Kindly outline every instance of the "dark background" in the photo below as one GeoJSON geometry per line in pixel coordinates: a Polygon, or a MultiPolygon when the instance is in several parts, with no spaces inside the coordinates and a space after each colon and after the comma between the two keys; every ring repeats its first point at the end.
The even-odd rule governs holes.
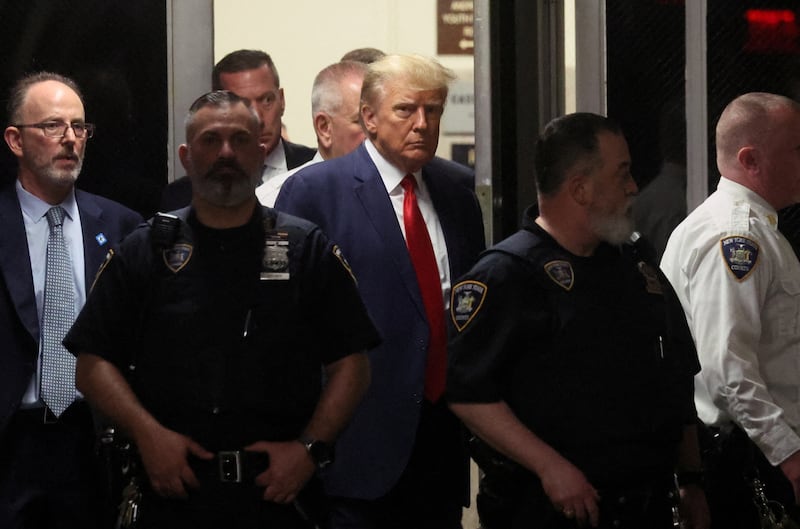
{"type": "MultiPolygon", "coordinates": [[[[685,49],[685,6],[682,0],[607,0],[608,82],[608,114],[622,124],[631,150],[634,176],[640,186],[645,185],[656,175],[662,158],[659,146],[659,119],[678,104],[685,116],[684,89],[685,49]]],[[[714,130],[719,116],[726,105],[737,96],[751,91],[763,91],[781,94],[800,100],[800,41],[798,34],[799,7],[797,0],[708,0],[708,47],[707,58],[708,108],[709,192],[713,191],[719,178],[715,160],[714,130]],[[748,21],[747,10],[788,11],[797,19],[794,23],[759,24],[748,21]]],[[[673,130],[675,134],[681,134],[685,144],[685,130],[673,130]]]]}
{"type": "MultiPolygon", "coordinates": [[[[42,70],[53,71],[75,79],[83,91],[87,121],[97,125],[95,136],[89,140],[82,173],[78,181],[79,188],[114,199],[149,217],[156,210],[161,189],[167,181],[167,142],[168,128],[166,3],[162,0],[0,0],[0,113],[4,129],[8,122],[6,106],[10,87],[22,75],[42,70]]],[[[16,159],[4,145],[0,152],[0,177],[5,181],[16,177],[16,159]]]]}

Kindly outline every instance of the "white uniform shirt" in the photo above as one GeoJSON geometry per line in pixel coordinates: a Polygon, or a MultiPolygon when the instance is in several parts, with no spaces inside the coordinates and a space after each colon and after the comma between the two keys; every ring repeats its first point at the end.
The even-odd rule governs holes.
{"type": "Polygon", "coordinates": [[[719,425],[732,420],[744,429],[773,465],[777,465],[800,449],[800,438],[796,433],[800,428],[800,266],[788,240],[777,230],[777,212],[755,192],[723,177],[714,193],[679,225],[671,235],[661,262],[661,267],[679,296],[695,341],[702,368],[695,381],[695,399],[700,419],[711,425],[719,425]]]}

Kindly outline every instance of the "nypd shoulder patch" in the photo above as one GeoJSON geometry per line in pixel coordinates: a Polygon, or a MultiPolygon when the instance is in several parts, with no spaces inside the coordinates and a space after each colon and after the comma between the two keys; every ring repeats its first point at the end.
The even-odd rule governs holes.
{"type": "Polygon", "coordinates": [[[743,281],[750,275],[757,265],[759,253],[759,245],[751,239],[741,236],[730,236],[720,240],[720,248],[723,259],[728,269],[739,282],[743,281]]]}
{"type": "Polygon", "coordinates": [[[563,260],[555,260],[549,262],[544,265],[544,269],[548,276],[558,285],[567,291],[570,291],[574,283],[574,273],[570,262],[563,260]]]}
{"type": "Polygon", "coordinates": [[[450,309],[452,321],[459,332],[463,330],[474,318],[481,308],[483,304],[488,289],[487,285],[478,281],[469,280],[461,282],[454,286],[451,292],[451,300],[450,309]]]}

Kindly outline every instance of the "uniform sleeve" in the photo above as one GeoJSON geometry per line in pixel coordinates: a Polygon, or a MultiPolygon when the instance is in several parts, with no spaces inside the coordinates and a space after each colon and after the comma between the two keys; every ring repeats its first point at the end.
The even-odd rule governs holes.
{"type": "MultiPolygon", "coordinates": [[[[800,439],[783,418],[783,410],[775,402],[767,387],[761,372],[759,352],[764,347],[762,341],[764,329],[762,315],[768,303],[768,290],[774,278],[772,248],[760,241],[755,234],[743,234],[741,244],[746,249],[760,248],[751,265],[737,268],[725,255],[721,236],[711,238],[680,251],[688,252],[688,257],[678,264],[665,255],[664,271],[678,291],[691,326],[702,368],[698,388],[698,407],[707,399],[735,420],[758,446],[772,464],[778,464],[800,448],[800,439]]],[[[671,250],[676,252],[677,246],[671,245],[671,250]]]]}
{"type": "Polygon", "coordinates": [[[304,275],[308,280],[304,288],[304,308],[312,322],[318,328],[317,339],[320,344],[321,355],[323,363],[328,364],[348,355],[376,347],[380,344],[381,339],[366,309],[359,293],[355,279],[345,257],[338,246],[329,241],[319,228],[315,228],[308,237],[306,244],[305,270],[304,275]]]}
{"type": "Polygon", "coordinates": [[[134,241],[127,239],[120,247],[110,250],[99,270],[85,305],[64,340],[65,347],[73,354],[90,353],[101,357],[122,368],[128,364],[135,341],[143,300],[146,295],[145,281],[134,275],[130,255],[134,241]]]}
{"type": "Polygon", "coordinates": [[[673,360],[672,362],[674,402],[683,406],[683,419],[685,424],[694,424],[697,419],[697,413],[694,401],[694,377],[700,370],[700,365],[695,345],[682,307],[677,295],[666,277],[660,274],[664,290],[668,347],[673,360]]]}
{"type": "Polygon", "coordinates": [[[510,355],[519,353],[520,325],[535,324],[535,319],[526,318],[531,309],[521,306],[521,299],[536,300],[520,292],[523,281],[517,277],[513,266],[496,254],[486,256],[465,276],[452,287],[450,312],[448,316],[449,336],[446,398],[451,402],[467,402],[488,403],[502,401],[507,369],[513,363],[510,355]]]}

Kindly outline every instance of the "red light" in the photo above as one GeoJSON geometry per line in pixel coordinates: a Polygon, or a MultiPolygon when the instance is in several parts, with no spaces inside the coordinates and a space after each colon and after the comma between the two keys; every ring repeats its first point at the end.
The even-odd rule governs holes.
{"type": "Polygon", "coordinates": [[[796,19],[793,11],[787,10],[774,10],[750,9],[746,11],[745,16],[749,24],[762,24],[776,26],[783,23],[794,24],[796,19]]]}
{"type": "Polygon", "coordinates": [[[748,29],[747,41],[744,47],[745,51],[756,53],[788,53],[795,54],[800,53],[800,32],[794,11],[788,10],[750,9],[745,12],[748,29]]]}

